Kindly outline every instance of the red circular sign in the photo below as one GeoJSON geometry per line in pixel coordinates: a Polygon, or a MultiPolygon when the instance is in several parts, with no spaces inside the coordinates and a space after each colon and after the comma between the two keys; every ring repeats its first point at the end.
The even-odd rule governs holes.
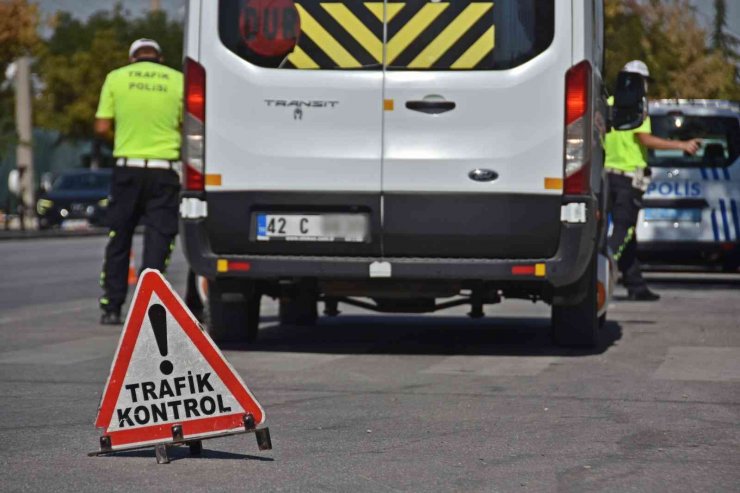
{"type": "Polygon", "coordinates": [[[296,46],[300,32],[300,18],[293,0],[244,0],[241,7],[239,23],[241,36],[248,49],[258,55],[266,57],[276,57],[288,55],[296,46]]]}

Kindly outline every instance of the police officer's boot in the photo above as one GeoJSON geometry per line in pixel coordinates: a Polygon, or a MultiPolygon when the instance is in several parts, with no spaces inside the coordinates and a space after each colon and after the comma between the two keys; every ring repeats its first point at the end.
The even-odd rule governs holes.
{"type": "Polygon", "coordinates": [[[660,295],[651,291],[647,286],[643,286],[638,288],[632,289],[628,289],[628,299],[632,301],[656,301],[660,299],[660,295]]]}
{"type": "Polygon", "coordinates": [[[122,324],[122,322],[120,310],[108,309],[103,308],[100,320],[100,325],[118,325],[122,324]]]}

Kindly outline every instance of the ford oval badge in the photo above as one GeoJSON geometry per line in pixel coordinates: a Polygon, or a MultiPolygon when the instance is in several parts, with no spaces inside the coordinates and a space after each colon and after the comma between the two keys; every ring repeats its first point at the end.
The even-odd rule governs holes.
{"type": "Polygon", "coordinates": [[[468,175],[470,179],[480,182],[490,182],[496,180],[499,176],[497,172],[489,169],[482,169],[478,168],[470,171],[468,175]]]}

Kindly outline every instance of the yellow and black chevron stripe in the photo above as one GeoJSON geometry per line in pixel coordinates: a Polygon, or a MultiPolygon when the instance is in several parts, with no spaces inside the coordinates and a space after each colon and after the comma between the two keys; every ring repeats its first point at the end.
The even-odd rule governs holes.
{"type": "Polygon", "coordinates": [[[296,3],[301,22],[301,36],[297,47],[289,57],[284,67],[303,69],[337,68],[350,69],[370,68],[429,69],[433,70],[486,68],[486,59],[494,48],[493,2],[450,1],[431,2],[423,0],[414,0],[397,2],[325,1],[302,0],[296,3]]]}

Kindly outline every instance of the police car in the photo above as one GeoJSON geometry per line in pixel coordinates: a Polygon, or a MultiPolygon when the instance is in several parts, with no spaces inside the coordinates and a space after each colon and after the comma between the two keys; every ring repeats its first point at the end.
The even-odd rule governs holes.
{"type": "Polygon", "coordinates": [[[339,302],[383,312],[423,313],[468,304],[473,317],[483,316],[483,307],[511,297],[551,303],[554,341],[564,345],[596,345],[609,294],[608,266],[603,239],[605,230],[603,153],[601,143],[608,121],[601,74],[603,69],[603,2],[578,0],[407,1],[353,2],[345,0],[189,0],[185,44],[184,180],[181,207],[181,238],[190,268],[208,282],[209,331],[216,340],[256,338],[261,295],[279,298],[281,323],[315,324],[320,301],[327,315],[336,315],[339,302]]]}
{"type": "Polygon", "coordinates": [[[702,138],[702,147],[695,156],[687,156],[680,152],[656,150],[649,152],[648,162],[652,169],[652,180],[646,192],[637,230],[638,250],[642,258],[651,261],[717,263],[729,271],[736,271],[740,260],[740,103],[716,100],[661,100],[650,103],[650,111],[653,133],[660,137],[673,139],[702,138]]]}

